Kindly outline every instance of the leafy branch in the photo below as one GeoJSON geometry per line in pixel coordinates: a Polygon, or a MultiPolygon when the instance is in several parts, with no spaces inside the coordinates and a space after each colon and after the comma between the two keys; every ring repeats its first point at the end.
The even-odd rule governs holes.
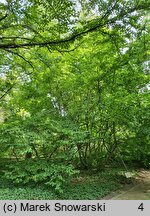
{"type": "Polygon", "coordinates": [[[12,89],[16,84],[15,82],[14,84],[9,87],[0,98],[0,100],[6,96],[12,89]]]}

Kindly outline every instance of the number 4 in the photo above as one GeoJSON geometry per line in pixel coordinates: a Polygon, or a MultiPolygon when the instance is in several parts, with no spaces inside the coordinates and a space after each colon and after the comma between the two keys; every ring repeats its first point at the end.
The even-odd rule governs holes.
{"type": "Polygon", "coordinates": [[[139,210],[143,211],[144,209],[143,203],[141,203],[138,208],[139,210]]]}

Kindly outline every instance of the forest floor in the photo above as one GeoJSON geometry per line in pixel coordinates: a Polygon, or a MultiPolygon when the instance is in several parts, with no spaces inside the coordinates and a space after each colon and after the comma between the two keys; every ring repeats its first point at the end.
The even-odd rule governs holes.
{"type": "Polygon", "coordinates": [[[113,200],[150,200],[150,171],[142,170],[138,173],[138,174],[136,178],[135,179],[136,181],[129,185],[126,185],[121,189],[111,193],[102,199],[113,200]]]}
{"type": "Polygon", "coordinates": [[[109,168],[103,171],[98,172],[96,171],[82,171],[70,180],[65,182],[62,188],[64,193],[60,194],[55,191],[51,188],[48,187],[43,184],[34,184],[24,185],[20,184],[19,186],[15,185],[10,181],[7,180],[4,176],[5,170],[5,166],[2,166],[4,162],[0,166],[0,200],[24,200],[22,199],[31,200],[58,200],[62,199],[75,200],[101,200],[99,199],[108,200],[150,200],[150,170],[144,170],[130,169],[130,172],[134,174],[131,180],[127,179],[124,175],[126,171],[121,168],[109,168]]]}

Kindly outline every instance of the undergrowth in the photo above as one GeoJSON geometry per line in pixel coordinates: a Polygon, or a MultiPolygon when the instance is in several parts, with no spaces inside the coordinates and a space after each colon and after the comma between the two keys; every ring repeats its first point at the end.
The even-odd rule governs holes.
{"type": "Polygon", "coordinates": [[[105,171],[96,173],[90,172],[81,172],[74,177],[69,181],[64,182],[63,187],[63,193],[58,193],[52,188],[47,187],[42,184],[29,184],[24,186],[20,184],[19,186],[14,185],[11,181],[5,180],[2,177],[0,180],[0,200],[25,200],[23,199],[30,200],[51,200],[51,199],[55,200],[59,199],[80,200],[89,200],[100,199],[111,192],[116,190],[121,187],[121,183],[124,178],[122,175],[120,175],[118,170],[107,170],[105,171]]]}

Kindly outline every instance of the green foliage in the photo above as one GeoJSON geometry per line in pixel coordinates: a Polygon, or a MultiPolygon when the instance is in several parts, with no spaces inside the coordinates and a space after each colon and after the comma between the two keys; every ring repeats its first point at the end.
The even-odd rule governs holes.
{"type": "Polygon", "coordinates": [[[64,189],[65,193],[62,194],[60,198],[62,199],[87,200],[100,199],[110,193],[110,191],[114,191],[119,188],[121,187],[120,182],[120,180],[122,176],[113,170],[112,171],[108,170],[110,171],[98,172],[95,175],[93,172],[89,173],[90,172],[86,173],[86,172],[77,176],[77,177],[72,180],[72,184],[70,184],[66,187],[64,187],[64,189]]]}
{"type": "Polygon", "coordinates": [[[73,174],[73,170],[67,163],[78,169],[90,169],[103,170],[107,164],[112,164],[114,160],[118,161],[119,155],[130,164],[135,161],[149,168],[150,157],[149,128],[149,53],[149,16],[147,12],[149,5],[148,1],[110,1],[72,1],[68,0],[58,1],[39,0],[39,1],[28,0],[26,1],[16,1],[4,3],[0,3],[0,10],[1,14],[0,21],[1,40],[0,49],[0,110],[0,157],[8,157],[19,162],[6,170],[6,177],[17,183],[43,182],[61,192],[64,181],[68,176],[73,174]],[[28,152],[32,155],[32,160],[23,162],[28,152]],[[27,163],[24,170],[23,163],[27,163]]]}
{"type": "Polygon", "coordinates": [[[64,182],[62,188],[64,192],[65,193],[57,193],[59,192],[53,189],[55,188],[45,186],[41,183],[35,184],[35,183],[24,186],[21,184],[17,186],[14,185],[11,180],[9,181],[5,179],[0,179],[0,199],[19,200],[25,199],[28,200],[46,200],[53,199],[57,200],[64,199],[72,199],[70,200],[78,199],[76,200],[83,199],[88,200],[100,199],[112,191],[114,191],[119,188],[121,187],[120,180],[121,177],[117,170],[111,170],[107,171],[93,174],[93,172],[89,173],[84,172],[86,173],[78,174],[76,175],[71,177],[70,182],[64,182]]]}
{"type": "Polygon", "coordinates": [[[37,184],[42,183],[53,188],[58,192],[61,193],[63,192],[62,187],[62,186],[68,177],[72,176],[76,173],[71,165],[60,165],[58,164],[56,165],[52,163],[40,160],[36,161],[27,160],[27,161],[17,163],[13,165],[8,165],[8,169],[5,173],[4,178],[9,179],[7,180],[12,180],[13,183],[20,184],[35,183],[37,184]]]}

